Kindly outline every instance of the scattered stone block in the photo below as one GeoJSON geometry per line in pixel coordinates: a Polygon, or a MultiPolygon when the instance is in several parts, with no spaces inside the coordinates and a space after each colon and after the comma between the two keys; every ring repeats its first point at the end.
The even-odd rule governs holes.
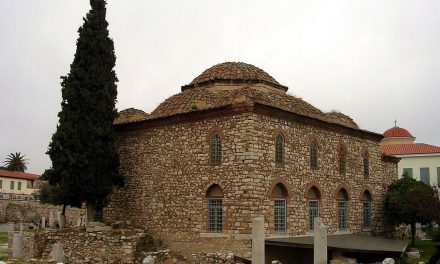
{"type": "Polygon", "coordinates": [[[23,239],[23,235],[19,234],[14,234],[13,237],[13,242],[12,257],[15,258],[19,258],[23,257],[23,244],[24,246],[23,239]]]}
{"type": "Polygon", "coordinates": [[[390,258],[386,258],[382,263],[383,264],[395,264],[395,263],[394,259],[390,258]]]}
{"type": "Polygon", "coordinates": [[[58,262],[62,262],[64,259],[64,254],[63,245],[60,243],[56,243],[52,245],[52,250],[51,252],[52,260],[58,263],[58,262]]]}
{"type": "Polygon", "coordinates": [[[149,255],[150,256],[147,256],[143,259],[142,264],[155,264],[155,261],[153,257],[149,255]]]}
{"type": "Polygon", "coordinates": [[[416,251],[411,251],[406,253],[409,258],[419,259],[420,257],[420,252],[416,251]]]}

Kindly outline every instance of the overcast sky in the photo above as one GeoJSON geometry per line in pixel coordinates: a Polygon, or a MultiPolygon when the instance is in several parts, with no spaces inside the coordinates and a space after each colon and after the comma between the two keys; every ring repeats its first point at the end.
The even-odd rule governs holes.
{"type": "MultiPolygon", "coordinates": [[[[116,72],[119,79],[117,109],[134,107],[150,112],[166,98],[179,92],[181,86],[189,83],[204,70],[218,63],[229,61],[239,61],[252,64],[266,71],[282,84],[289,87],[289,93],[302,98],[324,111],[337,110],[351,116],[361,128],[380,133],[393,126],[395,117],[399,126],[406,128],[421,142],[440,145],[439,99],[440,95],[440,0],[390,1],[377,0],[315,1],[292,0],[280,1],[209,0],[185,1],[108,0],[107,12],[110,34],[114,41],[117,59],[116,72]]],[[[60,76],[67,74],[76,49],[77,31],[90,7],[88,0],[0,0],[0,121],[0,162],[11,152],[22,152],[29,160],[28,172],[41,173],[50,166],[50,160],[45,153],[56,126],[61,99],[60,76]]]]}

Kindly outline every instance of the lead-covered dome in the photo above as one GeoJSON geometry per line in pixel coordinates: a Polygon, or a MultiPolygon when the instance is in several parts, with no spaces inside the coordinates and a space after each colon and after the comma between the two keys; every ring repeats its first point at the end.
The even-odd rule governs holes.
{"type": "Polygon", "coordinates": [[[205,71],[194,79],[190,84],[182,86],[182,91],[196,87],[200,87],[206,85],[214,83],[262,83],[280,89],[287,92],[287,87],[280,84],[271,76],[263,70],[253,65],[241,62],[225,62],[213,66],[205,71]]]}

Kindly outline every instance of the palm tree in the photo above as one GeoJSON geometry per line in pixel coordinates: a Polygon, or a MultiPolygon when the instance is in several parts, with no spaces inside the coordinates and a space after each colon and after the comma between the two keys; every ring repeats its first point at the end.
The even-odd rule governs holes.
{"type": "Polygon", "coordinates": [[[19,171],[24,172],[27,168],[27,163],[28,165],[27,159],[24,159],[25,155],[21,156],[21,153],[19,152],[14,154],[12,153],[9,154],[4,162],[5,166],[6,164],[6,169],[12,171],[19,171]]]}

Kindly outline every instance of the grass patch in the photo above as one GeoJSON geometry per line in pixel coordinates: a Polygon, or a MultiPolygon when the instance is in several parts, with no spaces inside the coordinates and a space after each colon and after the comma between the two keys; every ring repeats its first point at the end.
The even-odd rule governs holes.
{"type": "Polygon", "coordinates": [[[8,242],[8,232],[0,232],[0,244],[7,244],[8,242]]]}
{"type": "MultiPolygon", "coordinates": [[[[417,264],[420,262],[429,263],[430,258],[437,253],[436,246],[437,242],[434,242],[430,240],[416,240],[414,246],[408,245],[408,248],[415,248],[419,250],[420,252],[420,258],[418,259],[408,258],[405,253],[405,255],[403,259],[402,260],[404,264],[417,264]]],[[[410,243],[410,241],[407,242],[410,243]]]]}
{"type": "Polygon", "coordinates": [[[10,235],[6,232],[0,232],[0,260],[4,261],[7,260],[8,260],[8,246],[7,248],[8,242],[8,235],[10,235]]]}

